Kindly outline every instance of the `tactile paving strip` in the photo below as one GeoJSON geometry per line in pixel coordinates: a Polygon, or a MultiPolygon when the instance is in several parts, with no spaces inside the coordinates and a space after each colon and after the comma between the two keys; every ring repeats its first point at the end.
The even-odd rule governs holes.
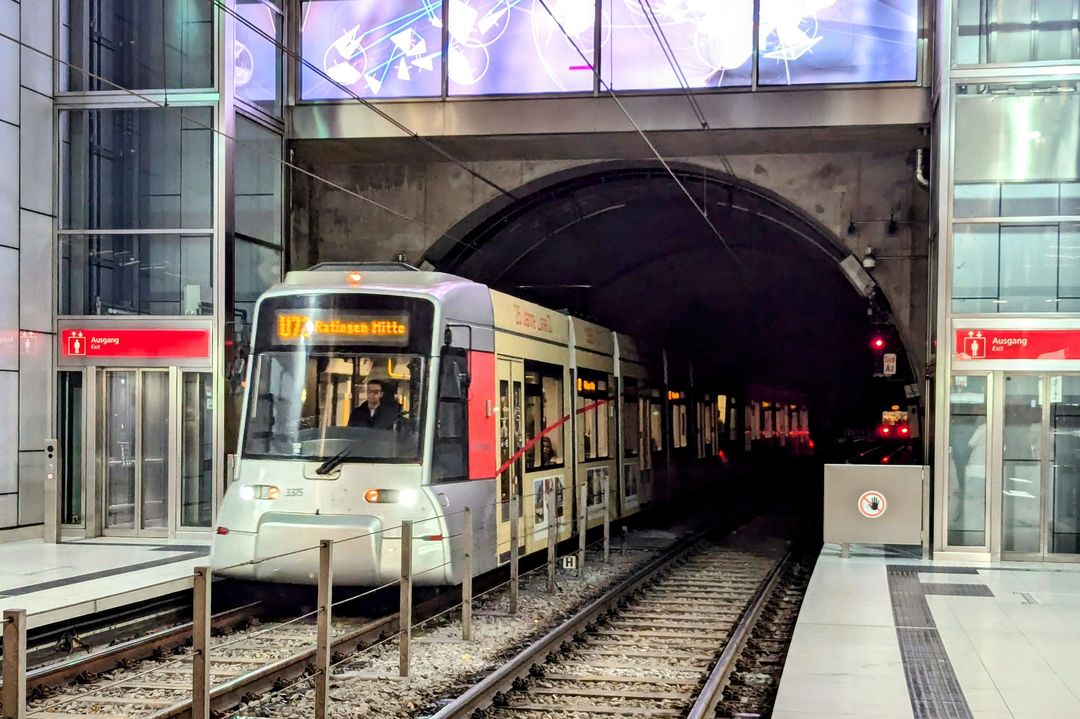
{"type": "Polygon", "coordinates": [[[973,719],[973,715],[967,703],[947,654],[926,600],[928,594],[942,595],[994,597],[992,591],[986,585],[972,584],[922,583],[919,577],[919,573],[962,574],[977,575],[977,569],[962,567],[903,565],[887,566],[889,588],[900,651],[913,712],[916,719],[973,719]]]}

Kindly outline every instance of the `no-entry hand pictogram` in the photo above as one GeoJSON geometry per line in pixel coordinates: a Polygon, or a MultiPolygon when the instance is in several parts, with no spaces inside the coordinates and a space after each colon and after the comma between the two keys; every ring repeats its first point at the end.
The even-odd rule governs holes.
{"type": "Polygon", "coordinates": [[[885,497],[881,492],[875,490],[871,490],[863,493],[859,498],[858,505],[859,512],[865,517],[872,519],[882,516],[886,510],[887,503],[885,497]]]}

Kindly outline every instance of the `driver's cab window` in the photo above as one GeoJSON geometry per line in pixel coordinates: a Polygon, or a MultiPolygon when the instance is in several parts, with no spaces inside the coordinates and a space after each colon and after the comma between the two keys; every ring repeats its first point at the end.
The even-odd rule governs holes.
{"type": "Polygon", "coordinates": [[[314,358],[307,369],[318,372],[316,383],[308,381],[307,386],[316,385],[317,391],[305,402],[304,421],[314,426],[327,427],[357,427],[390,430],[401,426],[413,416],[413,408],[418,399],[413,391],[412,373],[418,363],[405,356],[390,357],[341,356],[335,357],[314,358]]]}
{"type": "Polygon", "coordinates": [[[344,451],[353,459],[415,459],[419,457],[419,421],[424,360],[421,356],[366,353],[316,352],[306,356],[290,352],[266,352],[259,357],[256,367],[256,392],[249,421],[247,452],[255,455],[319,459],[332,456],[344,451]]]}

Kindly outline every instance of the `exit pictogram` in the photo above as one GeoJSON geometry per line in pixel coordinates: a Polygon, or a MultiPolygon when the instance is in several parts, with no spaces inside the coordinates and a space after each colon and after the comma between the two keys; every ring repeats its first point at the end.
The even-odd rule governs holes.
{"type": "Polygon", "coordinates": [[[82,332],[73,332],[68,336],[67,341],[66,354],[69,356],[86,356],[86,340],[82,332]]]}
{"type": "Polygon", "coordinates": [[[986,340],[981,332],[968,332],[966,337],[963,338],[962,354],[972,359],[982,359],[986,357],[986,340]]]}

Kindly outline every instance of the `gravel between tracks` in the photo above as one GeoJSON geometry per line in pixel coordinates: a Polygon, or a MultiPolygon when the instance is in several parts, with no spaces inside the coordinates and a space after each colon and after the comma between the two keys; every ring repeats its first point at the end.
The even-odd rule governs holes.
{"type": "MultiPolygon", "coordinates": [[[[398,679],[398,646],[395,640],[354,655],[337,667],[331,681],[331,717],[342,719],[357,717],[421,717],[435,712],[439,697],[453,697],[500,665],[632,570],[655,557],[661,549],[676,541],[672,532],[630,531],[628,539],[632,549],[622,555],[615,544],[610,563],[602,564],[599,551],[588,551],[583,579],[559,570],[556,594],[546,593],[547,580],[544,569],[522,578],[518,614],[506,617],[509,599],[506,589],[495,590],[475,601],[473,642],[460,642],[460,621],[437,621],[415,630],[411,654],[411,677],[398,679]]],[[[278,717],[288,719],[313,716],[314,692],[306,681],[292,689],[264,697],[235,712],[234,717],[278,717]]]]}

